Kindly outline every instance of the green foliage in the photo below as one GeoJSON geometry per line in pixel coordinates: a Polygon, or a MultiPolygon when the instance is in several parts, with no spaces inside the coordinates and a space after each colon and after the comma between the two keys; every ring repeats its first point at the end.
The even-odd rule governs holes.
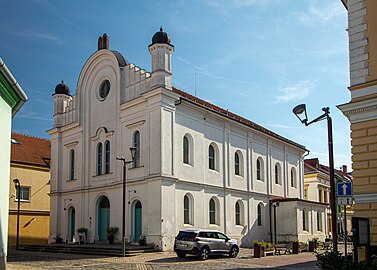
{"type": "Polygon", "coordinates": [[[114,236],[118,233],[119,229],[118,227],[108,227],[106,230],[107,235],[110,236],[114,236]]]}
{"type": "Polygon", "coordinates": [[[77,232],[80,233],[87,233],[88,229],[84,227],[81,227],[77,229],[77,232]]]}
{"type": "Polygon", "coordinates": [[[355,262],[351,259],[346,260],[340,253],[336,253],[332,251],[331,251],[321,254],[317,254],[317,265],[321,268],[319,269],[328,270],[370,270],[377,269],[377,258],[374,258],[371,263],[367,264],[366,262],[355,262]]]}

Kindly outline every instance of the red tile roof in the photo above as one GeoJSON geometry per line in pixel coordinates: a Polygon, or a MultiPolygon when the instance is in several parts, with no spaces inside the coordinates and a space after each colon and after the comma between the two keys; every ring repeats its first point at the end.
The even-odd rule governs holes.
{"type": "MultiPolygon", "coordinates": [[[[317,173],[321,172],[327,175],[331,174],[329,173],[330,170],[328,166],[320,164],[318,158],[313,158],[311,159],[305,159],[304,162],[304,173],[317,173]]],[[[334,173],[344,180],[350,181],[352,180],[352,176],[351,175],[340,170],[334,169],[334,173]]]]}
{"type": "Polygon", "coordinates": [[[48,140],[18,133],[12,132],[11,137],[19,143],[11,143],[11,162],[27,164],[38,165],[48,167],[50,163],[50,156],[51,158],[50,149],[50,141],[48,140]]]}
{"type": "Polygon", "coordinates": [[[173,91],[181,96],[181,100],[182,99],[206,109],[232,120],[245,125],[266,134],[278,139],[295,146],[300,148],[306,150],[305,146],[299,144],[283,137],[257,124],[249,120],[229,111],[215,105],[199,98],[189,94],[183,91],[173,87],[173,91]]]}

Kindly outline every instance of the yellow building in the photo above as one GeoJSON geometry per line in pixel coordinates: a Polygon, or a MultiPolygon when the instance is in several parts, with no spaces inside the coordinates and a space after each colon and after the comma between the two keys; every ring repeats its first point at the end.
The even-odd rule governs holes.
{"type": "MultiPolygon", "coordinates": [[[[304,159],[304,195],[306,200],[329,204],[328,205],[327,213],[326,226],[325,231],[326,235],[331,235],[331,210],[329,206],[330,198],[330,174],[329,167],[320,163],[318,158],[314,158],[310,159],[304,159]]],[[[352,177],[347,171],[347,166],[343,164],[341,170],[334,169],[335,179],[338,182],[352,182],[352,177]]],[[[343,207],[338,206],[337,213],[337,222],[339,237],[343,234],[345,229],[344,222],[343,207]]],[[[347,234],[350,235],[351,233],[351,218],[353,217],[354,213],[352,206],[348,206],[346,209],[347,215],[347,234]]]]}
{"type": "Polygon", "coordinates": [[[10,176],[9,207],[9,215],[8,244],[10,248],[16,245],[17,212],[18,200],[16,189],[12,179],[18,179],[20,183],[20,214],[19,237],[19,244],[46,244],[48,239],[49,231],[50,197],[49,199],[50,163],[50,141],[43,139],[15,133],[12,133],[10,176]]]}
{"type": "Polygon", "coordinates": [[[371,237],[370,238],[372,246],[377,246],[377,18],[377,0],[342,0],[348,11],[349,58],[350,68],[350,85],[351,101],[338,107],[349,120],[351,125],[352,164],[353,170],[353,188],[355,203],[354,207],[355,213],[355,217],[364,217],[369,219],[371,237]]]}

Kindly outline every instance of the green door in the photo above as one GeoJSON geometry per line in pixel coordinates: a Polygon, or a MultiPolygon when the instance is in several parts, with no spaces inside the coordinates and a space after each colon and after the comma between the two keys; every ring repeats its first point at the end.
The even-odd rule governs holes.
{"type": "Polygon", "coordinates": [[[135,232],[134,237],[134,241],[137,242],[140,240],[140,237],[142,233],[142,206],[140,201],[137,201],[136,205],[135,203],[134,221],[134,228],[135,232]]]}
{"type": "Polygon", "coordinates": [[[103,196],[102,198],[101,196],[98,206],[98,235],[99,241],[105,241],[107,240],[107,236],[106,229],[111,226],[110,225],[110,203],[107,197],[103,196]]]}
{"type": "Polygon", "coordinates": [[[74,207],[70,207],[68,212],[69,218],[69,242],[72,242],[75,232],[75,209],[74,207]]]}

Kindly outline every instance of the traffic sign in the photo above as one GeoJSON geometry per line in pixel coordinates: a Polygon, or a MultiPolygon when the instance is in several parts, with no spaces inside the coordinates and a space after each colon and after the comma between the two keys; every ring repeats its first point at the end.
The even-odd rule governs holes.
{"type": "Polygon", "coordinates": [[[352,189],[352,182],[338,182],[337,185],[337,196],[340,197],[352,197],[353,194],[352,189]]]}
{"type": "Polygon", "coordinates": [[[353,203],[353,199],[350,195],[349,197],[338,197],[338,205],[352,205],[353,203]]]}

